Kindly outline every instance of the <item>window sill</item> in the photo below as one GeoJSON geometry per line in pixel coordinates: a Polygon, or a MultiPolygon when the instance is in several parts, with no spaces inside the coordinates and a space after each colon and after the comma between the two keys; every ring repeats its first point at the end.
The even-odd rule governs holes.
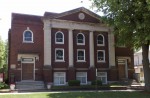
{"type": "Polygon", "coordinates": [[[77,60],[77,62],[85,62],[87,61],[81,60],[77,60]]]}
{"type": "Polygon", "coordinates": [[[97,63],[106,63],[106,61],[97,61],[97,63]]]}
{"type": "Polygon", "coordinates": [[[64,44],[64,42],[55,42],[55,44],[64,44]]]}
{"type": "Polygon", "coordinates": [[[28,44],[32,43],[31,44],[35,42],[31,42],[23,41],[23,43],[30,43],[28,44]]]}
{"type": "Polygon", "coordinates": [[[66,62],[63,60],[55,60],[55,62],[66,62]]]}
{"type": "Polygon", "coordinates": [[[77,45],[85,45],[85,43],[81,44],[83,43],[77,43],[77,45]]]}
{"type": "Polygon", "coordinates": [[[97,44],[97,46],[106,46],[103,44],[97,44]]]}

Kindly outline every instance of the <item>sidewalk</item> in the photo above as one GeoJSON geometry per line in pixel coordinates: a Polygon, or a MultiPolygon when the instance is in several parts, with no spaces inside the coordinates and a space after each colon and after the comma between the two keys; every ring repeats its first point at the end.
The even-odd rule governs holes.
{"type": "Polygon", "coordinates": [[[62,93],[75,92],[119,92],[117,91],[122,92],[131,92],[140,91],[144,91],[142,90],[134,90],[130,89],[124,90],[76,90],[62,91],[58,91],[44,90],[28,90],[22,91],[24,90],[18,91],[20,90],[11,91],[8,89],[4,89],[6,90],[0,90],[0,95],[13,94],[28,94],[41,93],[62,93]]]}

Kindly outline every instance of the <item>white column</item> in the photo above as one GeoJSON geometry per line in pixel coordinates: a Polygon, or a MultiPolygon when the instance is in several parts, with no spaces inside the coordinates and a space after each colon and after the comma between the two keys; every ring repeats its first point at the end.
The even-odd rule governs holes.
{"type": "Polygon", "coordinates": [[[68,35],[69,39],[68,37],[69,41],[68,40],[69,43],[69,67],[73,67],[74,63],[73,65],[73,34],[72,29],[69,29],[69,37],[68,35]]]}
{"type": "Polygon", "coordinates": [[[93,31],[90,31],[89,38],[89,43],[90,57],[90,67],[94,67],[94,40],[93,31]]]}
{"type": "Polygon", "coordinates": [[[108,33],[108,38],[109,52],[109,67],[114,66],[115,66],[115,52],[114,39],[114,34],[111,32],[108,33]]]}
{"type": "Polygon", "coordinates": [[[46,66],[50,65],[48,66],[51,66],[51,32],[50,21],[48,20],[43,20],[44,24],[44,65],[46,66]]]}

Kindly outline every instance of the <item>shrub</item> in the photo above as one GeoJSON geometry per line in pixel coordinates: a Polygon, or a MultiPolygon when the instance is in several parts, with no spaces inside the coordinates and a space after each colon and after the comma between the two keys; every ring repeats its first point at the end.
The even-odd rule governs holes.
{"type": "Polygon", "coordinates": [[[92,81],[91,85],[95,85],[102,86],[102,81],[100,80],[95,80],[93,81],[92,81]]]}
{"type": "Polygon", "coordinates": [[[3,82],[0,82],[0,89],[6,88],[10,87],[8,85],[3,82]]]}
{"type": "Polygon", "coordinates": [[[80,81],[78,80],[70,80],[69,82],[68,80],[68,85],[71,86],[80,86],[80,81]]]}

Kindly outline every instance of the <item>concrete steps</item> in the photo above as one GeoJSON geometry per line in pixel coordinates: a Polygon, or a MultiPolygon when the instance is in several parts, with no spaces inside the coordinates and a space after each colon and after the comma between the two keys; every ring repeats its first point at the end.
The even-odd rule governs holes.
{"type": "Polygon", "coordinates": [[[43,81],[23,81],[19,82],[16,82],[16,89],[19,90],[34,90],[45,89],[45,86],[43,81]]]}

